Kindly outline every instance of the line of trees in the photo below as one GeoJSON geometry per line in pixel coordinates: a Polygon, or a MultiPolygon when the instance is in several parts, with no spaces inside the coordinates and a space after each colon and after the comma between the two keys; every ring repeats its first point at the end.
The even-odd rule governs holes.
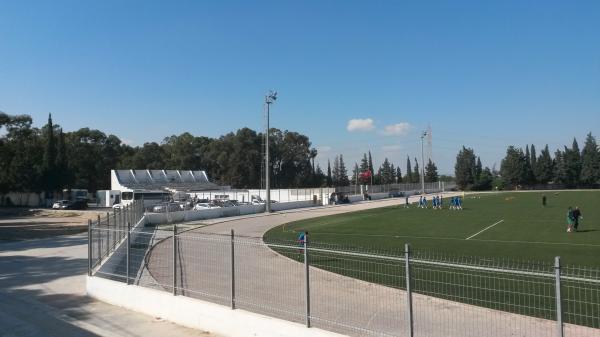
{"type": "Polygon", "coordinates": [[[510,145],[507,150],[506,155],[501,164],[500,175],[505,186],[510,188],[519,186],[554,183],[562,184],[568,187],[587,186],[600,183],[600,150],[594,136],[590,132],[581,151],[575,137],[571,147],[564,146],[563,150],[557,149],[552,158],[547,144],[537,157],[536,150],[534,145],[526,146],[525,150],[510,145]]]}
{"type": "MultiPolygon", "coordinates": [[[[110,169],[204,169],[212,180],[220,184],[241,188],[255,188],[262,185],[263,135],[247,127],[217,138],[197,137],[187,133],[167,137],[160,143],[150,142],[134,147],[124,144],[116,135],[108,135],[98,130],[84,128],[71,132],[66,132],[49,117],[46,125],[41,128],[32,127],[32,117],[26,115],[13,116],[0,112],[0,194],[11,191],[32,192],[52,192],[70,188],[85,188],[91,191],[110,188],[110,169]]],[[[325,175],[313,165],[318,152],[312,147],[308,137],[296,132],[271,129],[270,152],[273,187],[307,187],[325,185],[325,175]]]]}
{"type": "Polygon", "coordinates": [[[513,189],[518,187],[553,184],[560,184],[570,188],[581,186],[590,186],[600,183],[600,150],[594,136],[589,132],[582,150],[580,150],[577,140],[573,140],[571,147],[564,146],[562,150],[557,148],[553,157],[547,144],[537,156],[535,145],[527,145],[525,149],[509,146],[503,159],[499,171],[487,167],[483,168],[479,157],[475,153],[473,149],[464,147],[458,153],[455,166],[455,176],[458,187],[465,190],[489,190],[493,188],[504,189],[502,188],[513,189]]]}
{"type": "MultiPolygon", "coordinates": [[[[405,175],[403,175],[399,165],[396,166],[386,157],[375,173],[371,152],[367,153],[364,153],[360,163],[354,163],[351,176],[349,177],[342,155],[336,156],[332,168],[330,162],[328,162],[327,174],[325,178],[325,186],[343,186],[359,184],[373,184],[377,185],[382,184],[405,183],[420,183],[420,172],[418,160],[414,159],[415,164],[414,169],[411,165],[410,156],[407,156],[407,170],[405,175]]],[[[437,167],[430,159],[425,167],[425,182],[437,182],[440,178],[437,167]]],[[[317,166],[317,174],[322,173],[317,166]]]]}

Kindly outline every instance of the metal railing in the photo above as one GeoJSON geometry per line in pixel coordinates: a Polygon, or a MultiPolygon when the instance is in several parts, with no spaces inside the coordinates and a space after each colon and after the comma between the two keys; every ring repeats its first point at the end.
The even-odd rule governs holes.
{"type": "Polygon", "coordinates": [[[141,222],[144,216],[144,209],[142,201],[135,201],[129,205],[119,209],[115,209],[111,212],[107,212],[105,216],[98,215],[96,221],[88,220],[88,275],[92,275],[93,272],[108,262],[109,258],[115,251],[120,250],[127,253],[125,241],[129,239],[129,234],[133,231],[139,231],[143,226],[141,222]]]}
{"type": "Polygon", "coordinates": [[[461,258],[412,249],[408,244],[394,252],[344,247],[308,241],[308,234],[302,242],[263,242],[262,238],[215,234],[178,230],[177,225],[158,229],[154,227],[126,228],[91,226],[91,238],[97,237],[99,232],[107,232],[127,243],[113,250],[109,258],[92,268],[93,275],[171,292],[175,296],[187,296],[267,315],[354,336],[533,336],[572,337],[600,336],[600,270],[589,267],[561,266],[559,257],[550,263],[507,261],[485,258],[461,258]]]}
{"type": "MultiPolygon", "coordinates": [[[[422,187],[421,183],[398,183],[396,184],[366,185],[362,190],[363,193],[399,193],[401,192],[405,195],[409,195],[420,194],[422,187]]],[[[457,185],[453,182],[429,182],[425,184],[425,193],[434,193],[453,190],[457,185]]],[[[360,185],[350,185],[348,186],[339,186],[335,187],[335,192],[342,192],[350,194],[361,194],[361,189],[360,185]]]]}

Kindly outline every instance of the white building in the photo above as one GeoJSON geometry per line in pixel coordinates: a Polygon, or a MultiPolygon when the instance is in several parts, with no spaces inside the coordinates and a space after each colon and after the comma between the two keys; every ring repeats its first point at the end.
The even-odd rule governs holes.
{"type": "Polygon", "coordinates": [[[205,171],[195,170],[111,170],[111,190],[120,191],[122,203],[125,205],[129,203],[133,200],[143,200],[147,206],[158,202],[167,200],[177,193],[177,194],[210,190],[220,190],[219,186],[209,181],[205,171]]]}

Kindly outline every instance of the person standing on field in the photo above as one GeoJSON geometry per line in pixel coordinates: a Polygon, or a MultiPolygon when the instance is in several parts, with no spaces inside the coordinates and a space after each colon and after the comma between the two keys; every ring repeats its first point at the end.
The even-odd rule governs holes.
{"type": "Polygon", "coordinates": [[[546,195],[543,195],[542,198],[542,206],[545,207],[546,207],[546,203],[547,199],[546,200],[546,195]]]}
{"type": "Polygon", "coordinates": [[[573,232],[574,220],[572,207],[569,206],[568,208],[566,220],[567,222],[567,232],[573,232]]]}
{"type": "Polygon", "coordinates": [[[576,231],[578,230],[579,221],[580,217],[582,220],[583,218],[580,211],[578,206],[576,206],[572,213],[573,217],[574,227],[573,227],[575,232],[576,231]]]}

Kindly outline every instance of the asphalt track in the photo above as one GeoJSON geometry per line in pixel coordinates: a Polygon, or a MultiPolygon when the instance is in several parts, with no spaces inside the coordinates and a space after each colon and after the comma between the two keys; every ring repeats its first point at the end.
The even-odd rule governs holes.
{"type": "MultiPolygon", "coordinates": [[[[300,323],[305,322],[305,311],[304,266],[273,251],[262,242],[262,235],[271,228],[293,221],[362,210],[404,204],[404,198],[357,203],[350,205],[323,207],[274,213],[270,215],[258,215],[212,220],[207,226],[187,232],[178,240],[178,254],[177,285],[179,294],[230,306],[231,288],[230,232],[232,228],[238,237],[235,248],[235,287],[236,307],[300,323]]],[[[358,280],[312,267],[310,277],[311,325],[317,327],[355,336],[371,335],[386,336],[396,336],[405,335],[408,329],[406,295],[404,291],[358,280]]],[[[541,337],[553,337],[557,335],[556,322],[468,305],[417,294],[413,294],[414,336],[425,336],[497,337],[502,336],[541,337]]],[[[173,252],[172,239],[166,238],[154,245],[147,259],[147,269],[152,278],[145,273],[144,279],[149,279],[172,292],[172,261],[173,252]]],[[[600,333],[597,329],[565,325],[565,336],[598,337],[600,333]]]]}

